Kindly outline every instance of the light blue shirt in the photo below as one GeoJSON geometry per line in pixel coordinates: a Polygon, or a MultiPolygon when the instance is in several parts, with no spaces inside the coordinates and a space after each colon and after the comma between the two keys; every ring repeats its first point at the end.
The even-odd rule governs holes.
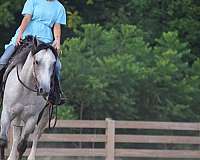
{"type": "MultiPolygon", "coordinates": [[[[49,43],[53,41],[53,37],[52,28],[54,24],[66,24],[66,14],[64,6],[57,0],[50,1],[44,0],[27,0],[22,11],[22,14],[25,15],[27,14],[32,15],[32,18],[25,30],[23,34],[23,38],[28,35],[36,36],[38,39],[46,43],[49,43]]],[[[12,39],[9,44],[5,46],[5,48],[11,44],[15,45],[19,30],[19,28],[18,28],[15,35],[12,39]]]]}

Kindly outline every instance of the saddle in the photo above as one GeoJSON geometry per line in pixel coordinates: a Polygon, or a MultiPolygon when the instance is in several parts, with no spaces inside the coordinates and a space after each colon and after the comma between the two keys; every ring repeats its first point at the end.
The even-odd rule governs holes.
{"type": "Polygon", "coordinates": [[[33,38],[32,36],[28,36],[22,41],[21,45],[17,46],[15,49],[15,50],[13,54],[6,65],[4,69],[4,72],[2,76],[2,80],[1,82],[3,85],[6,81],[8,76],[11,71],[16,65],[22,63],[20,64],[24,64],[26,60],[28,55],[32,49],[34,44],[33,42],[33,38]]]}
{"type": "MultiPolygon", "coordinates": [[[[42,48],[41,45],[37,48],[34,47],[34,43],[35,37],[31,36],[26,36],[25,39],[23,39],[20,45],[16,47],[15,51],[12,56],[9,60],[5,67],[5,68],[0,71],[0,93],[2,98],[3,96],[5,84],[9,74],[12,70],[17,64],[24,64],[31,50],[33,53],[37,52],[45,47],[49,46],[48,45],[40,41],[39,43],[42,44],[40,43],[44,44],[42,48]]],[[[59,100],[61,96],[61,92],[59,84],[59,82],[56,75],[54,74],[53,74],[51,82],[51,88],[48,101],[52,103],[53,105],[59,103],[59,100]]],[[[53,51],[55,55],[57,54],[55,50],[53,50],[53,51]]]]}

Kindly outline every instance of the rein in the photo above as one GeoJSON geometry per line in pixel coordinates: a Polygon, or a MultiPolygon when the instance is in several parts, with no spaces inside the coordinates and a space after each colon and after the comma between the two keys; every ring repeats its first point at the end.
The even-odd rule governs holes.
{"type": "Polygon", "coordinates": [[[37,124],[38,125],[42,117],[44,112],[47,107],[49,108],[49,119],[48,123],[50,123],[48,125],[49,129],[54,128],[55,128],[55,127],[57,123],[57,104],[55,107],[55,121],[52,127],[51,125],[51,121],[53,118],[54,109],[54,105],[49,102],[48,101],[40,113],[38,117],[37,124]]]}
{"type": "Polygon", "coordinates": [[[19,75],[18,66],[17,67],[17,77],[20,83],[27,89],[33,92],[39,93],[38,92],[38,90],[35,90],[29,87],[21,80],[19,75]]]}

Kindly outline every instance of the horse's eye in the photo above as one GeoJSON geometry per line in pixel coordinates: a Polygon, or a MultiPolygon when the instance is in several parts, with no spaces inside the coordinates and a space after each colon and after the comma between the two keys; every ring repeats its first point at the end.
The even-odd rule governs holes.
{"type": "Polygon", "coordinates": [[[38,65],[39,65],[39,63],[36,59],[35,64],[38,65]]]}

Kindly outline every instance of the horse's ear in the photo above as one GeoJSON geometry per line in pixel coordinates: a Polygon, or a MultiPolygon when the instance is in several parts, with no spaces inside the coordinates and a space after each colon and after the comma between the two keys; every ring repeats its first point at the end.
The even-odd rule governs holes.
{"type": "Polygon", "coordinates": [[[34,54],[38,45],[38,42],[36,37],[33,37],[33,43],[32,54],[34,54]]]}
{"type": "Polygon", "coordinates": [[[36,37],[34,37],[33,41],[34,47],[37,47],[38,46],[38,42],[36,37]]]}

